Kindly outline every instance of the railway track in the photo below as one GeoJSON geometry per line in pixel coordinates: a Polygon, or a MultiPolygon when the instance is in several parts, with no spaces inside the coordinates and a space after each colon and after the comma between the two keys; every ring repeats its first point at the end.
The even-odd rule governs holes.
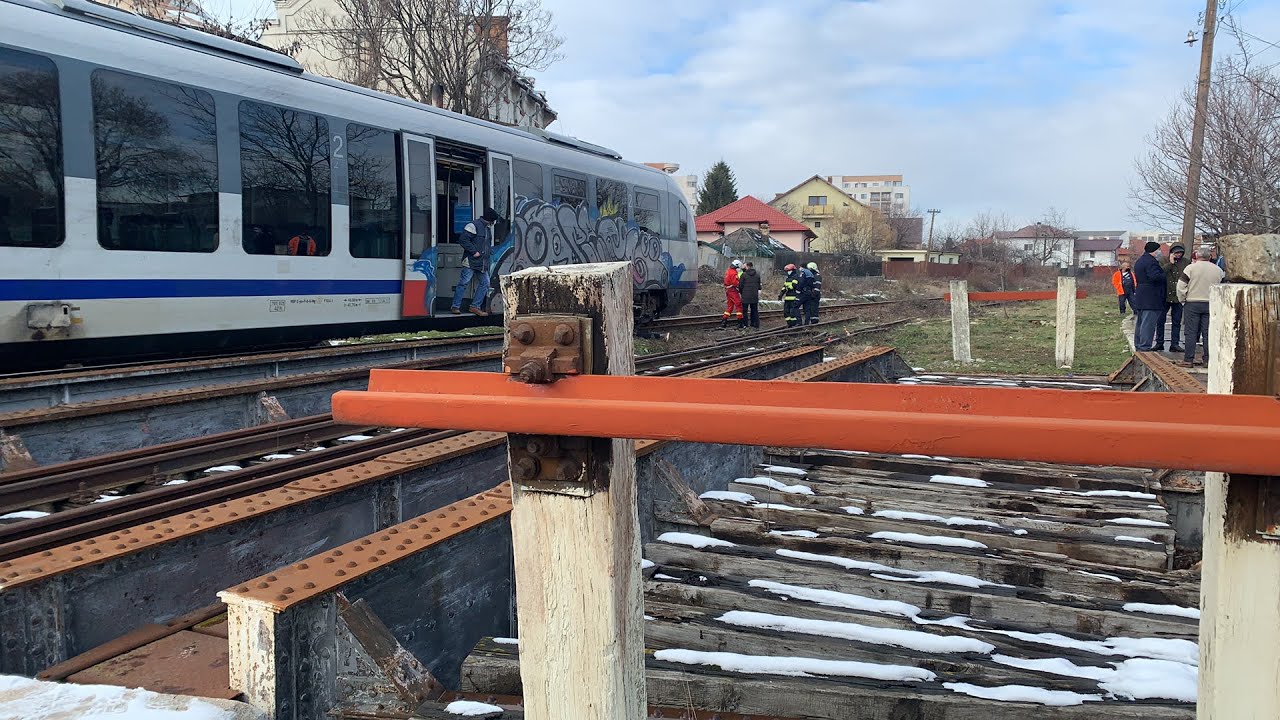
{"type": "MultiPolygon", "coordinates": [[[[688,327],[714,326],[722,322],[723,316],[718,314],[704,315],[678,316],[654,320],[646,328],[653,330],[664,330],[688,327]]],[[[941,300],[940,296],[923,298],[900,300],[835,303],[825,304],[820,307],[822,313],[837,312],[918,302],[941,300]]],[[[764,310],[759,313],[762,319],[781,319],[784,313],[780,308],[776,310],[764,310]]]]}

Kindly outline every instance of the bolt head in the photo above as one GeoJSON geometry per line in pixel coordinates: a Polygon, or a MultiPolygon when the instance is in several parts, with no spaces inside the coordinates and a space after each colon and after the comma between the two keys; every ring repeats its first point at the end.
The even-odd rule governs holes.
{"type": "Polygon", "coordinates": [[[536,479],[540,471],[540,463],[534,458],[526,456],[517,459],[511,468],[512,475],[515,480],[526,482],[536,479]]]}
{"type": "Polygon", "coordinates": [[[532,326],[527,323],[519,323],[512,328],[510,332],[512,338],[518,342],[525,345],[531,344],[535,338],[535,332],[532,326]]]}
{"type": "Polygon", "coordinates": [[[531,455],[538,456],[544,456],[548,454],[550,450],[549,445],[545,439],[541,438],[531,438],[526,444],[526,449],[531,455]]]}
{"type": "Polygon", "coordinates": [[[517,380],[529,384],[538,384],[550,382],[549,370],[545,365],[535,362],[526,362],[521,368],[516,376],[517,380]]]}
{"type": "Polygon", "coordinates": [[[581,462],[573,459],[566,459],[559,464],[556,470],[555,479],[564,482],[572,482],[578,480],[582,473],[583,469],[581,462]]]}
{"type": "Polygon", "coordinates": [[[565,323],[557,324],[554,333],[554,340],[556,344],[563,346],[569,346],[575,342],[577,334],[573,327],[565,323]]]}

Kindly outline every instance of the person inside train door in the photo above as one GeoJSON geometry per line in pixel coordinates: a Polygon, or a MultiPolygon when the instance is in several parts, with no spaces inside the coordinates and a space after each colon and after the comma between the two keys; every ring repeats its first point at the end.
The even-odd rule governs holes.
{"type": "Polygon", "coordinates": [[[461,269],[459,281],[455,288],[450,309],[451,314],[460,314],[462,302],[473,278],[477,278],[475,289],[468,302],[470,312],[481,317],[487,316],[488,312],[482,308],[489,289],[489,266],[493,243],[493,226],[499,216],[492,207],[487,207],[480,219],[466,223],[457,240],[464,250],[465,263],[461,269]]]}

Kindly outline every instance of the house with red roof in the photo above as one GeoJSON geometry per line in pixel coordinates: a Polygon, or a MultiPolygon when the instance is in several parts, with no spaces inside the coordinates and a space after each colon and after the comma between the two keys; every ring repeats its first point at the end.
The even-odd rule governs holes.
{"type": "Polygon", "coordinates": [[[739,229],[748,228],[758,230],[773,240],[781,243],[798,252],[808,252],[811,240],[817,236],[810,228],[780,211],[751,196],[747,196],[708,214],[698,216],[695,221],[698,242],[712,243],[739,229]]]}

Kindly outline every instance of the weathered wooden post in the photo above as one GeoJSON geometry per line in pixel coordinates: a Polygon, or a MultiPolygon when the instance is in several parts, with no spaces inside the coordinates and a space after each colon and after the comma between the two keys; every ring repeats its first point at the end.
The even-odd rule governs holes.
{"type": "Polygon", "coordinates": [[[1076,321],[1077,279],[1072,276],[1058,278],[1056,309],[1056,333],[1055,356],[1056,363],[1059,368],[1071,368],[1074,360],[1076,321]]]}
{"type": "MultiPolygon", "coordinates": [[[[509,435],[509,459],[513,489],[512,522],[521,672],[526,717],[532,720],[641,720],[646,714],[642,591],[633,440],[514,435],[509,435]]],[[[508,333],[504,365],[515,381],[547,382],[567,372],[619,375],[634,375],[632,281],[627,262],[527,269],[504,278],[502,287],[508,333]]]]}
{"type": "MultiPolygon", "coordinates": [[[[1280,478],[1206,473],[1205,521],[1200,634],[1200,683],[1197,716],[1203,720],[1271,720],[1280,717],[1280,683],[1275,682],[1280,668],[1280,478]]],[[[1214,288],[1211,297],[1209,344],[1209,393],[1274,395],[1280,391],[1280,254],[1280,235],[1246,236],[1223,237],[1220,246],[1232,284],[1214,288]]]]}
{"type": "Polygon", "coordinates": [[[957,362],[967,363],[972,362],[970,335],[969,306],[966,280],[951,280],[950,285],[952,330],[953,358],[957,362]]]}

